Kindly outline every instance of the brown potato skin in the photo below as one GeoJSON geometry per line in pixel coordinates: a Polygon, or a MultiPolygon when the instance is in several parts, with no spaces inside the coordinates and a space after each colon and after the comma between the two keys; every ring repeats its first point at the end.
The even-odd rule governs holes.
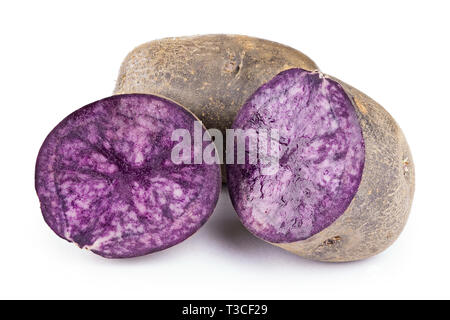
{"type": "Polygon", "coordinates": [[[403,133],[393,118],[384,108],[369,97],[356,89],[333,77],[327,76],[341,84],[353,103],[358,116],[364,137],[366,154],[362,178],[358,191],[347,210],[331,225],[308,239],[291,243],[271,243],[308,259],[331,262],[344,262],[364,259],[377,254],[389,247],[398,237],[406,224],[413,198],[415,186],[415,174],[413,161],[409,147],[403,133]]]}
{"type": "Polygon", "coordinates": [[[187,107],[202,120],[206,128],[218,128],[225,134],[225,129],[230,128],[237,112],[251,94],[263,84],[285,69],[296,67],[310,71],[318,69],[315,63],[301,52],[281,44],[261,39],[238,35],[203,35],[189,37],[169,38],[148,42],[134,49],[125,59],[122,64],[116,85],[114,94],[133,93],[148,93],[161,95],[171,99],[187,107]]]}
{"type": "MultiPolygon", "coordinates": [[[[280,72],[292,68],[300,68],[310,71],[319,69],[312,60],[297,50],[275,42],[241,35],[202,35],[198,36],[171,38],[167,38],[146,43],[132,50],[122,63],[114,92],[114,94],[137,93],[157,94],[169,98],[186,107],[196,115],[208,129],[215,128],[220,130],[224,135],[225,144],[225,130],[231,126],[237,112],[253,92],[280,72]]],[[[224,165],[222,166],[222,176],[225,183],[224,165]]]]}

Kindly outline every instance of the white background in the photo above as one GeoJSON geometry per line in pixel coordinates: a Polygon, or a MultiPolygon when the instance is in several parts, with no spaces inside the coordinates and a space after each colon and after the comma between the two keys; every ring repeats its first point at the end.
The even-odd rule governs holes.
{"type": "Polygon", "coordinates": [[[151,298],[172,299],[221,298],[225,299],[368,298],[449,298],[450,274],[449,143],[450,91],[449,87],[450,25],[448,1],[317,1],[305,3],[298,1],[128,1],[2,1],[0,5],[0,88],[1,92],[0,133],[0,298],[151,298]],[[225,190],[213,216],[202,229],[186,241],[166,251],[130,260],[108,260],[82,250],[58,238],[43,221],[34,189],[34,165],[39,148],[48,132],[64,117],[79,107],[112,94],[120,64],[127,53],[137,45],[158,38],[207,33],[245,34],[280,42],[300,50],[312,58],[324,72],[335,76],[365,92],[383,105],[401,125],[411,146],[417,170],[416,194],[409,222],[398,241],[382,254],[364,261],[341,264],[331,264],[308,261],[258,240],[248,233],[239,223],[225,190]]]}

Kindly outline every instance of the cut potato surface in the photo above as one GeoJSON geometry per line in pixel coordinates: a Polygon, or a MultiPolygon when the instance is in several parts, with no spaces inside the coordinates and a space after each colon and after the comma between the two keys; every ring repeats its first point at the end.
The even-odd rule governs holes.
{"type": "Polygon", "coordinates": [[[307,239],[330,225],[346,210],[357,191],[361,179],[364,163],[364,141],[356,113],[349,98],[339,84],[332,80],[324,78],[319,72],[308,72],[301,69],[292,69],[283,72],[256,91],[241,109],[233,125],[233,129],[254,129],[255,131],[277,129],[279,134],[279,169],[274,175],[262,175],[261,163],[228,165],[228,182],[231,198],[240,218],[246,227],[257,236],[269,242],[290,242],[307,239]]]}
{"type": "Polygon", "coordinates": [[[95,102],[80,109],[67,117],[50,133],[40,150],[36,167],[36,187],[44,217],[49,226],[61,237],[105,257],[120,258],[139,256],[173,246],[190,236],[204,224],[214,209],[220,192],[220,169],[218,164],[174,164],[171,160],[171,151],[175,143],[171,138],[174,129],[185,129],[192,133],[196,118],[182,107],[173,102],[152,95],[119,95],[95,102]]]}

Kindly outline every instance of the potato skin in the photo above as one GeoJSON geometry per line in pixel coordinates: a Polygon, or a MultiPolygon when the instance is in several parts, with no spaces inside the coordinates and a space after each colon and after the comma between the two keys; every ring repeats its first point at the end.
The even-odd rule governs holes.
{"type": "Polygon", "coordinates": [[[406,224],[413,198],[415,185],[415,174],[413,161],[409,147],[403,133],[393,118],[384,108],[362,92],[331,76],[326,76],[340,83],[352,101],[358,116],[364,137],[366,154],[362,178],[358,191],[346,211],[331,225],[308,239],[291,243],[271,243],[308,259],[331,262],[345,262],[363,259],[377,254],[389,247],[398,237],[406,224]]]}
{"type": "Polygon", "coordinates": [[[116,85],[114,94],[133,93],[148,93],[161,95],[171,99],[187,107],[202,120],[206,128],[217,128],[223,132],[230,127],[236,114],[247,98],[260,86],[271,79],[281,71],[292,68],[297,67],[310,71],[317,69],[315,63],[299,51],[275,42],[239,35],[204,35],[188,37],[169,38],[148,42],[134,49],[125,59],[122,64],[116,85]]]}
{"type": "MultiPolygon", "coordinates": [[[[114,94],[135,93],[143,93],[160,95],[169,98],[186,107],[198,117],[208,129],[215,128],[220,130],[224,135],[226,129],[230,128],[237,113],[246,100],[256,89],[282,71],[295,67],[310,71],[319,69],[315,63],[305,55],[294,49],[275,42],[241,35],[203,35],[189,37],[167,38],[146,43],[132,50],[122,63],[114,92],[114,94]]],[[[224,165],[222,177],[225,183],[224,165]]]]}

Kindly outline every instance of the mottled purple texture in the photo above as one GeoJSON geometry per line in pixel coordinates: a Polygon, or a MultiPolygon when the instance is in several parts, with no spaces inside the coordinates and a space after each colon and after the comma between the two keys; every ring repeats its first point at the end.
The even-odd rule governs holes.
{"type": "Polygon", "coordinates": [[[310,72],[299,69],[291,69],[281,73],[257,90],[247,101],[238,114],[233,125],[233,129],[278,129],[280,136],[280,169],[275,175],[261,175],[261,164],[227,165],[229,191],[234,206],[244,225],[257,236],[269,242],[280,243],[292,242],[307,239],[330,225],[346,210],[358,189],[361,180],[365,156],[364,142],[360,125],[354,107],[342,87],[335,81],[325,78],[319,72],[310,72]]]}
{"type": "Polygon", "coordinates": [[[179,243],[191,235],[205,223],[215,207],[220,191],[220,169],[218,164],[175,165],[171,160],[171,149],[177,142],[170,141],[173,129],[188,129],[192,135],[195,118],[183,108],[165,99],[149,95],[120,95],[98,101],[84,107],[68,116],[48,135],[39,153],[36,166],[36,187],[45,221],[59,236],[105,257],[120,258],[139,256],[163,249],[179,243]]]}

